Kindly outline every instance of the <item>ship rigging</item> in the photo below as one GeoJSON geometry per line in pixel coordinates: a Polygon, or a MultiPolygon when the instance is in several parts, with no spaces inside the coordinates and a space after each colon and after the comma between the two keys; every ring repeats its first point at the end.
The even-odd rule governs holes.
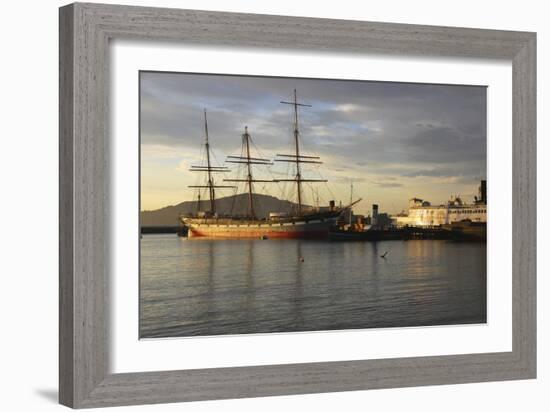
{"type": "Polygon", "coordinates": [[[295,150],[295,154],[276,154],[280,158],[275,159],[275,162],[291,162],[295,164],[295,175],[294,179],[277,179],[276,182],[283,182],[288,181],[296,183],[297,203],[297,214],[299,217],[302,213],[303,202],[302,201],[302,182],[327,182],[327,179],[303,179],[301,171],[301,164],[305,163],[316,164],[322,164],[319,157],[315,156],[308,156],[300,154],[300,135],[298,121],[298,107],[311,107],[311,105],[300,103],[297,100],[297,92],[294,88],[294,100],[290,102],[286,101],[279,102],[283,104],[293,105],[294,111],[294,128],[293,132],[294,138],[295,150]]]}
{"type": "Polygon", "coordinates": [[[189,230],[189,237],[212,237],[235,238],[252,237],[271,238],[296,238],[327,237],[330,229],[340,215],[358,201],[344,207],[335,207],[334,199],[330,201],[328,207],[313,209],[304,205],[302,184],[306,182],[327,182],[327,179],[318,179],[304,178],[302,172],[302,164],[322,164],[320,157],[301,154],[298,107],[311,107],[310,105],[298,102],[296,89],[294,90],[293,101],[283,101],[279,103],[293,105],[293,154],[276,154],[274,161],[263,157],[256,157],[251,154],[252,139],[246,125],[241,136],[241,156],[227,156],[226,162],[246,167],[244,178],[224,178],[223,182],[244,183],[247,190],[248,204],[246,216],[228,215],[220,215],[216,209],[216,189],[235,188],[237,186],[217,184],[214,179],[215,173],[227,173],[231,171],[228,166],[213,166],[211,160],[211,150],[209,141],[206,109],[204,113],[204,123],[206,158],[206,164],[190,167],[190,171],[206,173],[206,184],[189,186],[191,188],[199,189],[199,197],[196,215],[180,216],[180,220],[189,230]],[[279,211],[270,213],[268,218],[259,217],[254,202],[254,183],[267,183],[294,182],[297,200],[295,213],[290,215],[279,211]],[[275,161],[294,164],[294,177],[286,179],[259,179],[254,176],[253,166],[272,166],[275,161]],[[200,189],[207,189],[210,203],[210,211],[200,211],[200,189]]]}
{"type": "Polygon", "coordinates": [[[251,152],[250,148],[251,142],[251,137],[248,131],[248,127],[246,125],[245,130],[242,136],[242,144],[243,148],[242,152],[244,152],[246,156],[227,156],[228,158],[227,163],[243,164],[246,165],[247,171],[246,179],[223,179],[227,182],[246,182],[248,190],[248,217],[251,219],[256,219],[256,215],[254,210],[253,189],[253,183],[258,182],[270,183],[274,181],[272,180],[254,179],[252,172],[252,165],[264,165],[266,166],[274,164],[268,159],[255,157],[251,157],[251,152]]]}
{"type": "Polygon", "coordinates": [[[207,188],[209,194],[210,212],[211,216],[216,214],[215,188],[223,189],[228,188],[235,188],[235,186],[225,185],[216,185],[214,179],[214,173],[230,172],[229,168],[225,166],[212,166],[211,161],[211,150],[209,140],[208,127],[206,109],[204,111],[204,127],[205,139],[206,165],[191,166],[189,171],[194,172],[203,172],[207,173],[207,183],[204,185],[190,185],[189,188],[199,189],[197,210],[200,212],[200,189],[207,188]]]}

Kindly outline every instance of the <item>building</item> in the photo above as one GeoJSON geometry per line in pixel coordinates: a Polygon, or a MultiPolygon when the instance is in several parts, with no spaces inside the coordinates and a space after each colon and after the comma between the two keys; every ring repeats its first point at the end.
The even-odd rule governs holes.
{"type": "Polygon", "coordinates": [[[474,204],[465,204],[459,196],[451,197],[447,204],[434,206],[427,201],[415,197],[409,200],[409,204],[408,213],[403,213],[393,216],[392,221],[395,226],[437,226],[450,223],[468,220],[474,222],[487,222],[487,202],[486,181],[482,179],[479,189],[479,195],[475,197],[474,204]]]}

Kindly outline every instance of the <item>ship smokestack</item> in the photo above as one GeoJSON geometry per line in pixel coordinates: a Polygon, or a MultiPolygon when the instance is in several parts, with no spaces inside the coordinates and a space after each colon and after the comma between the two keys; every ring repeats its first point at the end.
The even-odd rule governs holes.
{"type": "Polygon", "coordinates": [[[334,211],[335,207],[335,202],[334,200],[330,200],[329,205],[329,207],[330,211],[334,211]]]}
{"type": "Polygon", "coordinates": [[[486,204],[487,204],[487,187],[486,180],[481,180],[480,186],[479,189],[480,193],[480,197],[481,203],[486,204]]]}
{"type": "Polygon", "coordinates": [[[377,224],[378,212],[378,208],[379,210],[378,204],[373,204],[372,207],[372,218],[371,223],[372,225],[376,225],[377,224]]]}

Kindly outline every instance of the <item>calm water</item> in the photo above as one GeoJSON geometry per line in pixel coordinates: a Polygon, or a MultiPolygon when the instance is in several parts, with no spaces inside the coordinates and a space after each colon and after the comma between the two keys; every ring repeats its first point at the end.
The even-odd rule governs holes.
{"type": "Polygon", "coordinates": [[[341,243],[292,240],[190,240],[172,235],[144,235],[141,241],[140,333],[143,338],[207,335],[326,330],[486,322],[486,245],[478,243],[460,243],[432,240],[341,243]],[[379,256],[388,250],[386,260],[379,256]]]}

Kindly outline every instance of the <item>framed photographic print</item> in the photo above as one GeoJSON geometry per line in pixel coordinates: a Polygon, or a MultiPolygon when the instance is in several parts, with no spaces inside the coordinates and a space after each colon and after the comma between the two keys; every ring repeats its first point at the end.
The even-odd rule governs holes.
{"type": "Polygon", "coordinates": [[[531,33],[75,3],[60,10],[60,402],[77,408],[534,378],[536,374],[535,211],[535,120],[536,36],[531,33]]]}

